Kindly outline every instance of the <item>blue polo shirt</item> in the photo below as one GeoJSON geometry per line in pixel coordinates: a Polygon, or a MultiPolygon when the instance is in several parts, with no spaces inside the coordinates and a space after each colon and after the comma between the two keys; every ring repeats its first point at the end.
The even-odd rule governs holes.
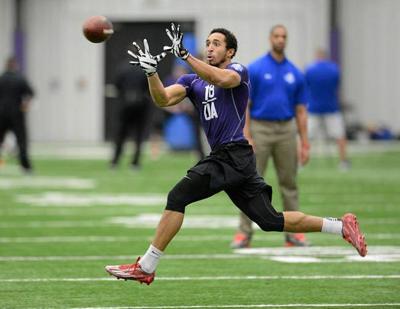
{"type": "Polygon", "coordinates": [[[306,93],[304,77],[300,70],[291,62],[286,58],[281,62],[277,62],[269,53],[253,61],[248,67],[251,86],[250,98],[252,102],[250,109],[250,116],[254,119],[275,121],[292,119],[295,115],[295,109],[297,104],[306,104],[306,93]]]}
{"type": "Polygon", "coordinates": [[[340,74],[338,66],[334,62],[326,60],[319,60],[311,64],[306,68],[305,77],[306,83],[308,87],[308,109],[310,113],[315,113],[319,114],[326,113],[331,113],[339,111],[338,96],[338,89],[340,81],[340,74]]]}

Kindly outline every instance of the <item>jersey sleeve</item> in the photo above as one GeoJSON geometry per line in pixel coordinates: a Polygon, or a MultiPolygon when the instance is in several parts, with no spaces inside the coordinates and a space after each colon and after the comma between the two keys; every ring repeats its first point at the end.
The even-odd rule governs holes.
{"type": "Polygon", "coordinates": [[[296,94],[296,105],[298,104],[302,104],[306,105],[307,101],[307,89],[304,75],[300,72],[298,72],[298,84],[296,94]]]}
{"type": "Polygon", "coordinates": [[[176,82],[176,84],[182,85],[185,89],[186,91],[186,95],[189,95],[192,90],[192,85],[194,80],[196,76],[195,74],[185,74],[178,78],[178,79],[176,82]]]}
{"type": "Polygon", "coordinates": [[[231,63],[225,68],[232,70],[236,72],[240,75],[241,81],[241,83],[248,83],[248,72],[246,68],[246,67],[238,63],[231,63]]]}

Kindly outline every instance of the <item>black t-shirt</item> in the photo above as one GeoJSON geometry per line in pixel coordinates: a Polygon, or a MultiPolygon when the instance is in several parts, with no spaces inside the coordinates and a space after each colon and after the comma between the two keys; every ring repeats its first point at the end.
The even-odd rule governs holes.
{"type": "Polygon", "coordinates": [[[30,97],[34,95],[34,93],[31,87],[25,78],[20,74],[16,72],[7,71],[0,76],[0,113],[9,114],[17,114],[21,112],[21,105],[25,97],[30,97]]]}
{"type": "Polygon", "coordinates": [[[130,65],[125,65],[120,67],[116,75],[115,81],[115,85],[118,91],[118,97],[123,106],[142,106],[147,104],[149,100],[149,96],[147,83],[147,79],[141,70],[130,65]]]}

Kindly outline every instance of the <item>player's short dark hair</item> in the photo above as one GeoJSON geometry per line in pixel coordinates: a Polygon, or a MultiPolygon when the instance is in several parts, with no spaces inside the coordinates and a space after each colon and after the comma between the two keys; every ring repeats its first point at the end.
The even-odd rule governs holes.
{"type": "Polygon", "coordinates": [[[278,28],[283,28],[287,33],[287,28],[282,24],[277,24],[273,26],[272,26],[270,30],[270,34],[272,35],[274,31],[278,28]]]}
{"type": "Polygon", "coordinates": [[[226,44],[226,48],[229,49],[234,49],[234,54],[233,52],[232,58],[234,57],[237,51],[238,47],[237,40],[234,34],[230,31],[224,28],[215,28],[211,30],[210,35],[214,33],[220,33],[224,35],[225,36],[226,44]]]}

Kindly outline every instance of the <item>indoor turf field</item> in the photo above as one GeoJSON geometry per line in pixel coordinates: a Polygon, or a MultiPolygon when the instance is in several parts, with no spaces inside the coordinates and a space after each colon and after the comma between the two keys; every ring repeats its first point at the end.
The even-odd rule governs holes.
{"type": "MultiPolygon", "coordinates": [[[[302,211],[319,216],[340,216],[347,212],[354,212],[358,217],[369,246],[369,255],[363,260],[350,245],[334,235],[310,234],[311,248],[284,248],[282,234],[256,231],[252,248],[234,251],[229,247],[237,222],[237,210],[223,193],[188,207],[184,227],[168,249],[159,266],[154,284],[148,286],[129,281],[118,281],[105,273],[104,266],[132,262],[147,249],[169,190],[195,161],[194,154],[165,152],[157,161],[145,156],[141,171],[129,170],[127,157],[117,170],[109,170],[107,164],[107,151],[78,157],[59,149],[49,153],[36,146],[33,158],[36,170],[34,175],[22,175],[13,159],[8,157],[0,172],[0,308],[250,308],[400,308],[400,145],[379,146],[352,150],[352,169],[347,172],[338,171],[334,157],[316,156],[299,174],[302,211]]],[[[272,169],[267,176],[267,181],[276,187],[276,179],[272,169]]],[[[273,203],[280,210],[280,195],[274,190],[273,203]]]]}

